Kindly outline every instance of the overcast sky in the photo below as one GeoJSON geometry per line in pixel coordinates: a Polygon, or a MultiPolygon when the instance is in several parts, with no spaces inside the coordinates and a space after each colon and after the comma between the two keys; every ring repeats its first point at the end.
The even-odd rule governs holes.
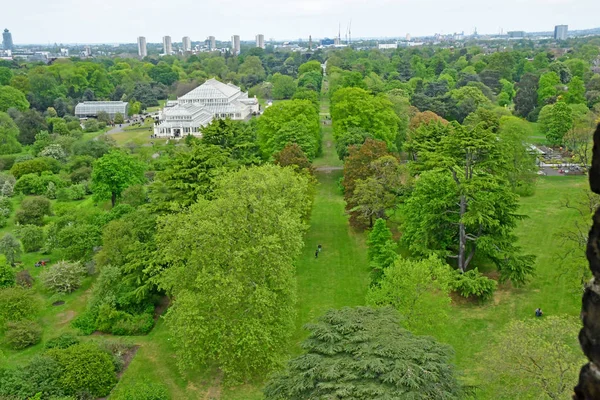
{"type": "Polygon", "coordinates": [[[409,33],[413,36],[460,32],[471,33],[476,27],[479,33],[496,33],[501,30],[550,31],[558,24],[568,24],[570,29],[582,29],[600,27],[600,0],[325,0],[110,0],[13,0],[0,11],[0,28],[12,31],[15,44],[42,43],[134,43],[138,36],[145,36],[148,42],[160,42],[163,35],[169,35],[178,43],[183,36],[190,36],[193,41],[202,40],[212,34],[219,40],[229,40],[232,34],[239,34],[242,40],[252,40],[257,33],[263,33],[266,38],[285,39],[334,37],[337,33],[339,22],[344,38],[347,24],[352,20],[352,37],[402,37],[409,33]]]}

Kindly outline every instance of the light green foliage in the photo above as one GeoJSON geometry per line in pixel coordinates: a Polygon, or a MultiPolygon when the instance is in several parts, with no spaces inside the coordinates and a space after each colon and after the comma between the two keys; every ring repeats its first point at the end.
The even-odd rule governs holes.
{"type": "Polygon", "coordinates": [[[27,320],[23,320],[19,321],[6,323],[6,329],[4,336],[5,343],[11,348],[16,350],[20,350],[38,343],[41,339],[42,331],[41,327],[35,322],[27,320]]]}
{"type": "Polygon", "coordinates": [[[71,263],[63,260],[54,264],[42,272],[41,279],[45,287],[52,291],[60,293],[70,293],[77,289],[87,274],[85,267],[80,262],[73,262],[71,263]]]}
{"type": "Polygon", "coordinates": [[[545,106],[541,111],[538,121],[539,121],[539,128],[545,135],[548,142],[552,145],[557,146],[562,144],[566,133],[573,127],[573,113],[571,108],[564,101],[560,101],[555,104],[545,106]]]}
{"type": "Polygon", "coordinates": [[[14,265],[16,260],[20,257],[22,253],[21,246],[20,242],[10,233],[6,233],[0,240],[0,253],[6,257],[6,261],[12,265],[14,265]]]}
{"type": "Polygon", "coordinates": [[[0,328],[5,326],[6,322],[13,321],[19,321],[25,319],[31,319],[36,315],[39,307],[31,291],[20,287],[10,287],[6,288],[0,289],[0,328]]]}
{"type": "Polygon", "coordinates": [[[60,384],[68,394],[75,394],[83,391],[87,391],[95,397],[102,397],[107,396],[116,382],[115,369],[111,355],[100,349],[95,343],[84,343],[71,346],[65,349],[51,349],[46,352],[47,356],[57,361],[60,367],[62,373],[59,379],[60,384]]]}
{"type": "Polygon", "coordinates": [[[0,86],[7,85],[9,84],[13,76],[12,70],[10,68],[6,67],[0,67],[0,86]]]}
{"type": "Polygon", "coordinates": [[[167,389],[162,383],[143,380],[145,381],[137,381],[134,383],[121,387],[111,394],[111,400],[170,400],[171,398],[167,389]]]}
{"type": "Polygon", "coordinates": [[[60,168],[60,164],[57,160],[50,158],[41,158],[41,157],[14,163],[9,172],[17,179],[26,174],[40,174],[45,171],[49,171],[55,173],[59,172],[60,168]]]}
{"type": "Polygon", "coordinates": [[[43,247],[44,241],[44,232],[43,228],[35,225],[23,225],[18,227],[16,231],[16,235],[20,240],[23,246],[23,250],[27,253],[38,251],[43,247]]]}
{"type": "Polygon", "coordinates": [[[516,94],[516,91],[513,83],[505,79],[500,79],[500,83],[502,86],[501,93],[505,93],[507,96],[509,101],[513,101],[512,100],[516,94]]]}
{"type": "Polygon", "coordinates": [[[0,256],[0,288],[2,288],[14,286],[15,282],[15,271],[13,267],[7,262],[5,256],[0,256]]]}
{"type": "Polygon", "coordinates": [[[0,377],[0,396],[5,396],[10,399],[16,397],[21,399],[36,400],[42,400],[42,394],[53,400],[76,400],[72,397],[63,397],[65,391],[60,387],[59,378],[61,374],[60,366],[55,360],[44,355],[35,355],[26,365],[10,370],[4,370],[0,377]]]}
{"type": "Polygon", "coordinates": [[[69,333],[64,333],[47,341],[44,346],[47,349],[51,349],[55,348],[64,349],[69,347],[80,343],[79,339],[73,335],[69,333]]]}
{"type": "Polygon", "coordinates": [[[476,268],[463,273],[457,270],[454,274],[453,278],[450,283],[451,288],[462,296],[467,298],[472,297],[478,298],[482,300],[487,300],[492,298],[493,294],[497,287],[497,282],[483,275],[476,268]]]}
{"type": "Polygon", "coordinates": [[[547,72],[541,76],[539,80],[538,97],[538,104],[541,106],[547,104],[547,101],[554,97],[556,97],[558,94],[557,86],[561,83],[560,78],[555,72],[547,72]]]}
{"type": "Polygon", "coordinates": [[[344,88],[336,91],[332,98],[331,109],[331,114],[333,122],[333,132],[336,139],[342,136],[351,128],[359,128],[372,135],[373,138],[383,140],[390,149],[394,149],[396,145],[396,141],[399,129],[400,120],[394,111],[392,103],[384,96],[373,96],[365,90],[358,88],[344,88]]]}
{"type": "Polygon", "coordinates": [[[300,65],[298,69],[298,74],[301,75],[308,72],[317,72],[321,74],[323,73],[321,63],[315,60],[313,60],[300,65]]]}
{"type": "Polygon", "coordinates": [[[125,122],[123,114],[119,113],[116,113],[114,119],[114,123],[117,124],[123,124],[125,122]]]}
{"type": "Polygon", "coordinates": [[[459,399],[460,387],[454,375],[453,367],[449,363],[453,353],[452,349],[428,337],[419,337],[399,327],[400,319],[397,312],[390,308],[355,307],[329,311],[316,323],[305,326],[311,332],[302,345],[306,353],[291,360],[286,369],[272,378],[265,389],[266,400],[336,399],[394,399],[398,398],[423,399],[459,399]]]}
{"type": "Polygon", "coordinates": [[[15,219],[19,224],[24,225],[30,224],[39,226],[43,225],[44,216],[51,215],[51,205],[49,200],[44,197],[32,197],[24,199],[21,205],[21,209],[17,211],[15,219]]]}
{"type": "Polygon", "coordinates": [[[586,91],[585,87],[584,82],[580,77],[576,76],[570,82],[568,86],[568,90],[565,96],[565,101],[569,104],[586,104],[586,99],[585,95],[586,91]]]}
{"type": "Polygon", "coordinates": [[[10,116],[4,112],[0,112],[0,154],[10,154],[19,153],[21,150],[21,146],[17,139],[19,134],[19,130],[17,126],[10,116]]]}
{"type": "Polygon", "coordinates": [[[451,268],[437,257],[432,255],[428,259],[416,260],[398,258],[393,265],[385,269],[382,277],[378,284],[371,287],[366,298],[366,303],[375,306],[391,306],[400,312],[402,319],[402,324],[412,332],[433,334],[438,326],[443,325],[450,309],[450,284],[452,273],[451,268]]]}
{"type": "Polygon", "coordinates": [[[491,378],[495,381],[501,381],[503,393],[512,398],[538,398],[561,399],[570,397],[572,393],[573,382],[577,382],[580,368],[586,361],[577,342],[577,335],[581,323],[575,318],[568,316],[544,316],[540,318],[534,318],[534,310],[531,310],[531,316],[528,320],[510,322],[503,330],[498,332],[495,345],[486,347],[485,358],[491,378]]]}
{"type": "Polygon", "coordinates": [[[22,92],[10,86],[0,86],[0,112],[6,112],[10,108],[15,108],[20,111],[24,111],[28,109],[30,105],[25,96],[22,92]]]}
{"type": "Polygon", "coordinates": [[[273,99],[281,100],[282,99],[291,99],[295,92],[297,87],[297,85],[293,78],[289,76],[277,73],[270,79],[273,84],[272,89],[272,95],[273,99]]]}
{"type": "Polygon", "coordinates": [[[96,161],[93,166],[92,178],[94,197],[95,201],[110,199],[113,207],[121,196],[124,190],[129,186],[145,182],[144,171],[144,166],[141,162],[129,155],[121,151],[112,151],[96,161]]]}
{"type": "Polygon", "coordinates": [[[465,86],[458,89],[455,89],[450,92],[450,95],[455,102],[456,100],[457,114],[461,122],[465,117],[483,106],[488,106],[491,104],[491,100],[482,92],[480,88],[473,86],[465,86]]]}
{"type": "Polygon", "coordinates": [[[531,195],[535,190],[536,175],[537,169],[535,156],[524,144],[532,134],[533,129],[530,124],[523,120],[516,117],[509,116],[501,117],[498,132],[498,136],[501,142],[502,153],[508,158],[501,173],[509,182],[514,192],[520,195],[531,195]]]}
{"type": "Polygon", "coordinates": [[[289,143],[297,143],[311,160],[320,150],[321,135],[319,123],[319,116],[317,111],[310,101],[306,100],[292,100],[277,103],[266,109],[264,113],[258,121],[258,142],[262,149],[264,158],[268,159],[274,154],[280,151],[289,143]]]}
{"type": "Polygon", "coordinates": [[[188,211],[166,217],[161,222],[156,241],[159,245],[160,262],[171,265],[161,276],[161,284],[175,300],[166,317],[178,358],[178,365],[184,370],[193,366],[204,365],[218,366],[230,382],[272,371],[279,363],[283,354],[288,347],[288,340],[294,328],[296,292],[294,263],[303,245],[302,237],[305,227],[302,219],[308,216],[311,206],[308,178],[288,168],[267,165],[238,171],[224,176],[220,181],[212,201],[201,201],[191,206],[188,211]]]}

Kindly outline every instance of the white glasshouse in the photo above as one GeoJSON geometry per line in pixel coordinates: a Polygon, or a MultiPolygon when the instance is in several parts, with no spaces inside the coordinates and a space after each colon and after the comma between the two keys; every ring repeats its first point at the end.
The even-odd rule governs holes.
{"type": "Polygon", "coordinates": [[[97,117],[99,112],[106,112],[112,120],[118,112],[126,118],[128,114],[128,103],[120,101],[86,101],[78,104],[75,108],[75,115],[80,118],[97,117]]]}

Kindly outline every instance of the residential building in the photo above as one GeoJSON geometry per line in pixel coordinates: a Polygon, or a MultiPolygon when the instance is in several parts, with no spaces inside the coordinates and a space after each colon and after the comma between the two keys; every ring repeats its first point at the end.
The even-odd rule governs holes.
{"type": "Polygon", "coordinates": [[[510,31],[508,32],[507,33],[508,37],[514,39],[520,39],[524,38],[526,34],[525,33],[524,31],[510,31]]]}
{"type": "Polygon", "coordinates": [[[568,25],[557,25],[556,27],[555,25],[554,35],[554,39],[557,40],[565,40],[567,39],[568,29],[568,25]]]}
{"type": "Polygon", "coordinates": [[[239,55],[240,53],[240,36],[238,35],[233,35],[231,39],[232,45],[232,54],[235,55],[239,55]]]}
{"type": "Polygon", "coordinates": [[[172,44],[171,37],[169,36],[164,36],[163,39],[163,53],[166,55],[170,55],[173,53],[172,48],[172,44]]]}
{"type": "Polygon", "coordinates": [[[257,35],[256,36],[256,47],[264,49],[265,47],[264,36],[263,34],[259,34],[257,35]]]}
{"type": "Polygon", "coordinates": [[[169,102],[159,115],[159,122],[155,123],[154,132],[155,137],[180,138],[188,135],[201,136],[201,129],[215,119],[222,119],[229,118],[235,120],[244,120],[259,112],[259,106],[257,98],[248,98],[247,92],[242,92],[240,88],[230,83],[226,84],[210,78],[205,83],[189,92],[183,96],[178,98],[177,102],[169,102]]]}
{"type": "Polygon", "coordinates": [[[140,58],[143,58],[147,56],[147,47],[146,38],[142,36],[141,36],[137,38],[138,50],[138,54],[140,58]]]}
{"type": "Polygon", "coordinates": [[[12,34],[10,33],[8,29],[5,29],[3,33],[3,49],[6,50],[13,50],[14,45],[13,44],[12,34]]]}
{"type": "Polygon", "coordinates": [[[396,43],[389,43],[385,44],[378,44],[378,49],[381,50],[396,49],[398,48],[398,44],[396,43]]]}
{"type": "Polygon", "coordinates": [[[216,50],[216,40],[214,36],[209,36],[207,39],[207,44],[210,51],[212,51],[216,50]]]}
{"type": "Polygon", "coordinates": [[[118,112],[127,118],[129,105],[128,102],[116,101],[85,101],[78,104],[75,108],[75,116],[80,118],[97,117],[99,112],[106,112],[112,120],[118,112]]]}
{"type": "Polygon", "coordinates": [[[91,57],[92,53],[91,48],[90,46],[84,46],[84,51],[83,49],[82,55],[85,57],[91,57]]]}
{"type": "Polygon", "coordinates": [[[190,37],[186,36],[182,38],[183,51],[186,52],[191,52],[191,50],[192,50],[190,37]]]}

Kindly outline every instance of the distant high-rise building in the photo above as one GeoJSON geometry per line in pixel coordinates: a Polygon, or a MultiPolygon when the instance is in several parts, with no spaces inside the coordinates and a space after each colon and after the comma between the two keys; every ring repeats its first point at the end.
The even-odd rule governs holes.
{"type": "Polygon", "coordinates": [[[137,38],[138,50],[138,54],[140,58],[143,58],[147,56],[147,47],[146,38],[142,36],[141,36],[137,38]]]}
{"type": "Polygon", "coordinates": [[[312,50],[312,39],[311,35],[309,35],[309,39],[308,46],[309,51],[312,50]]]}
{"type": "Polygon", "coordinates": [[[85,57],[91,57],[92,53],[91,48],[90,46],[84,46],[84,50],[83,53],[85,57]]]}
{"type": "Polygon", "coordinates": [[[554,39],[557,40],[566,40],[567,38],[568,29],[568,25],[557,25],[556,27],[555,25],[554,35],[554,39]]]}
{"type": "Polygon", "coordinates": [[[214,36],[209,36],[207,39],[207,44],[210,51],[212,51],[216,49],[216,40],[214,36]]]}
{"type": "Polygon", "coordinates": [[[411,41],[411,37],[410,33],[407,33],[406,36],[406,41],[410,42],[411,41]]]}
{"type": "Polygon", "coordinates": [[[163,51],[165,55],[171,55],[172,53],[172,44],[171,37],[169,36],[164,36],[163,39],[163,51]]]}
{"type": "Polygon", "coordinates": [[[263,34],[260,34],[256,35],[256,47],[264,49],[265,47],[264,39],[264,35],[263,34]]]}
{"type": "Polygon", "coordinates": [[[238,35],[233,35],[231,39],[232,43],[232,53],[235,55],[239,55],[240,53],[240,36],[238,35]]]}
{"type": "Polygon", "coordinates": [[[524,38],[526,34],[525,33],[524,31],[510,31],[508,32],[507,33],[508,37],[511,38],[515,39],[524,38]]]}
{"type": "Polygon", "coordinates": [[[13,50],[14,45],[13,44],[12,35],[9,31],[8,29],[5,29],[3,33],[3,49],[6,50],[13,50]]]}
{"type": "Polygon", "coordinates": [[[191,47],[191,42],[190,37],[186,36],[182,38],[183,50],[185,52],[191,52],[192,48],[191,47]]]}

